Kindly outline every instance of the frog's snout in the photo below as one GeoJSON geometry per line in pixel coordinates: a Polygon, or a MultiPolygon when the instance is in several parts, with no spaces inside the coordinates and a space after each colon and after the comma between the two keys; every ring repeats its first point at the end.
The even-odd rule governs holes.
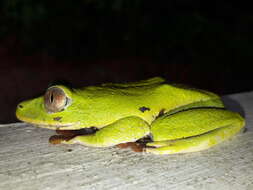
{"type": "Polygon", "coordinates": [[[20,111],[22,114],[22,110],[24,107],[25,106],[21,103],[19,103],[16,108],[16,115],[17,119],[21,120],[19,116],[20,116],[20,111]]]}
{"type": "Polygon", "coordinates": [[[24,109],[24,104],[22,102],[18,104],[16,108],[16,117],[19,119],[20,112],[21,114],[24,109]]]}

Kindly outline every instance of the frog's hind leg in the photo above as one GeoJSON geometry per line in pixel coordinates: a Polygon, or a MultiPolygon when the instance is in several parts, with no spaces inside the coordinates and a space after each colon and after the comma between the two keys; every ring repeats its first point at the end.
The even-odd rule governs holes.
{"type": "Polygon", "coordinates": [[[192,152],[203,150],[211,147],[231,137],[240,131],[240,130],[244,125],[244,119],[238,114],[227,110],[214,108],[196,108],[184,111],[183,111],[170,115],[165,115],[159,118],[152,124],[151,129],[151,133],[153,134],[153,138],[154,142],[148,143],[147,144],[146,152],[150,152],[156,154],[170,154],[192,152]]]}

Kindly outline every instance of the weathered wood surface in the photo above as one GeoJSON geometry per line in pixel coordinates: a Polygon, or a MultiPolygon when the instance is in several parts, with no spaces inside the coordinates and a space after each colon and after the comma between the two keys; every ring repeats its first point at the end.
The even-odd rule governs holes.
{"type": "Polygon", "coordinates": [[[248,93],[236,94],[224,97],[226,103],[230,109],[241,112],[245,115],[247,124],[247,131],[238,135],[230,140],[209,150],[195,153],[159,156],[150,154],[136,153],[128,149],[108,148],[91,148],[78,145],[52,145],[48,143],[48,138],[55,133],[53,131],[39,128],[26,124],[20,123],[5,125],[0,125],[0,189],[7,190],[62,190],[69,189],[73,190],[88,189],[157,189],[197,189],[248,190],[253,190],[253,92],[248,93]]]}

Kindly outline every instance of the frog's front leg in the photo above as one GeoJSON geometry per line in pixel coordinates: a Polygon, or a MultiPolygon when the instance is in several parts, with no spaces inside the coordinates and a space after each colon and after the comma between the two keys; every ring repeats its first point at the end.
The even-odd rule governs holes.
{"type": "Polygon", "coordinates": [[[76,144],[74,143],[95,147],[107,147],[116,145],[121,143],[130,142],[134,142],[150,133],[150,127],[147,122],[138,117],[132,116],[124,118],[123,118],[113,123],[98,130],[96,133],[88,135],[82,135],[76,136],[67,140],[61,140],[61,143],[68,144],[76,144]]]}
{"type": "Polygon", "coordinates": [[[184,111],[183,111],[170,115],[165,115],[157,119],[151,126],[151,132],[153,135],[153,142],[147,144],[146,152],[150,152],[156,154],[170,154],[192,152],[203,150],[211,147],[217,144],[222,142],[227,139],[239,132],[244,125],[244,119],[238,114],[227,110],[214,108],[196,108],[184,111]]]}

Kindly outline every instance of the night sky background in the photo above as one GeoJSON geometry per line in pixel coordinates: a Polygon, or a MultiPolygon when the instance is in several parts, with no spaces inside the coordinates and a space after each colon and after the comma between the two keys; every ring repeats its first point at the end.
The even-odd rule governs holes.
{"type": "Polygon", "coordinates": [[[0,4],[0,101],[1,108],[0,122],[5,123],[17,121],[14,114],[17,103],[21,101],[44,93],[47,87],[56,83],[68,83],[75,87],[98,84],[104,82],[121,82],[134,81],[156,76],[160,76],[174,83],[181,83],[195,87],[212,91],[221,95],[248,91],[253,90],[251,65],[253,56],[253,14],[251,6],[239,1],[192,1],[186,0],[168,1],[130,0],[77,0],[73,1],[65,0],[3,0],[0,4]]]}

